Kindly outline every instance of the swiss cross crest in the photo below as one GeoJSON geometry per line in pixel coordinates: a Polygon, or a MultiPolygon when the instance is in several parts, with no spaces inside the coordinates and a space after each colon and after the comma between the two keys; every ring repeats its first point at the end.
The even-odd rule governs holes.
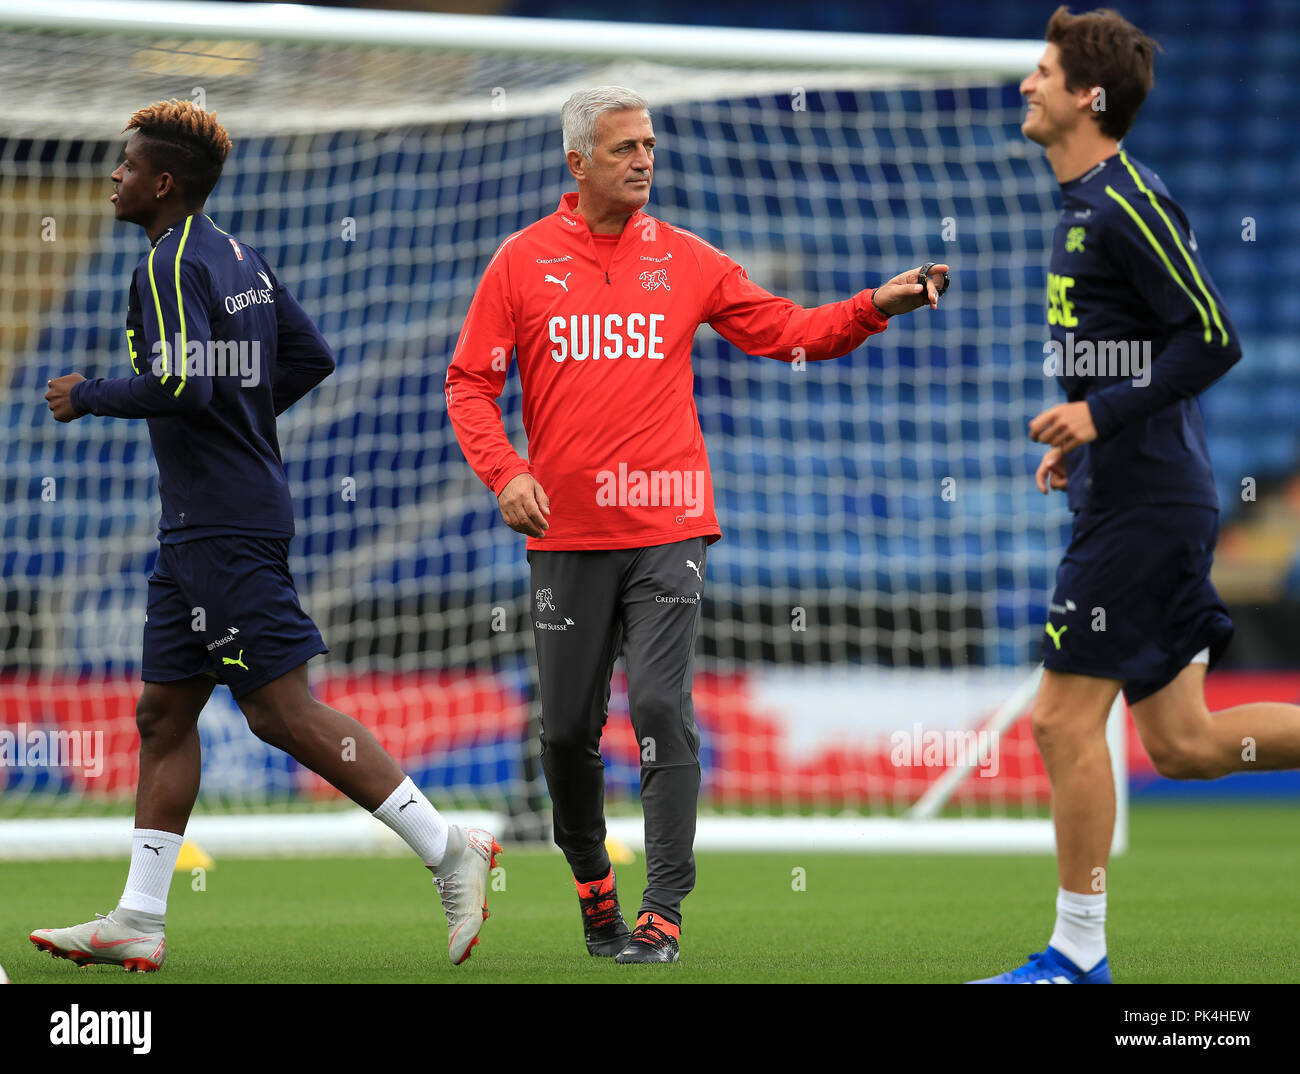
{"type": "Polygon", "coordinates": [[[661,287],[666,290],[671,290],[668,280],[666,269],[646,270],[641,273],[639,279],[643,287],[648,291],[653,291],[661,287]]]}

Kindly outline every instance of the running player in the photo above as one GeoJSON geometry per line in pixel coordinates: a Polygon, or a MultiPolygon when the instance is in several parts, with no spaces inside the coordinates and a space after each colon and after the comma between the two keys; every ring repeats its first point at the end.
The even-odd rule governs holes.
{"type": "Polygon", "coordinates": [[[447,915],[451,962],[467,959],[486,916],[486,882],[498,847],[489,832],[450,827],[363,724],[314,700],[308,689],[306,660],[327,650],[314,624],[301,609],[287,565],[294,516],[274,419],[329,375],[335,364],[326,341],[259,252],[222,231],[202,211],[232,144],[216,117],[185,101],[163,101],[132,115],[123,160],[111,175],[116,218],[142,226],[152,245],[134,271],[128,297],[127,342],[130,376],[89,380],[76,372],[50,380],[46,397],[54,417],[64,423],[88,415],[146,419],[159,469],[162,506],[157,564],[149,582],[137,724],[142,741],[131,864],[118,908],[85,925],[32,932],[35,946],[80,964],[105,963],[141,971],[160,970],[166,955],[164,920],[170,880],[200,783],[201,759],[197,720],[217,681],[226,682],[256,736],[290,754],[397,832],[433,873],[447,915]]]}
{"type": "Polygon", "coordinates": [[[693,657],[705,582],[706,546],[719,538],[707,456],[692,393],[691,345],[699,325],[706,323],[746,352],[784,360],[835,358],[886,328],[888,316],[936,304],[948,266],[922,266],[845,300],[808,310],[758,288],[738,265],[699,237],[645,214],[653,177],[655,138],[646,100],[626,89],[606,86],[574,94],[562,109],[563,143],[577,192],[565,194],[556,212],[506,239],[488,264],[445,379],[449,414],[470,466],[496,496],[505,523],[527,536],[542,717],[542,761],[553,803],[555,841],[566,855],[578,892],[588,952],[626,963],[677,961],[683,899],[695,885],[693,848],[700,781],[699,744],[691,700],[693,657]],[[612,667],[621,650],[626,662],[631,721],[642,750],[641,783],[648,882],[631,935],[618,905],[614,873],[605,846],[603,765],[598,745],[606,718],[612,667]],[[529,458],[519,456],[505,434],[498,404],[512,353],[518,359],[529,458]]]}
{"type": "Polygon", "coordinates": [[[1213,779],[1234,771],[1300,767],[1300,707],[1270,703],[1249,704],[1211,714],[1203,696],[1204,677],[1228,645],[1234,626],[1209,578],[1218,527],[1218,504],[1197,396],[1241,358],[1237,336],[1200,256],[1185,216],[1157,176],[1119,147],[1153,82],[1154,42],[1112,10],[1073,15],[1060,6],[1049,21],[1042,60],[1020,86],[1028,106],[1021,131],[1044,149],[1063,193],[1048,275],[1049,360],[1068,399],[1033,418],[1030,437],[1049,446],[1035,474],[1039,490],[1065,489],[1075,517],[1071,541],[1059,568],[1044,638],[1045,671],[1031,720],[1051,785],[1059,874],[1056,924],[1048,945],[1023,966],[978,983],[1110,983],[1105,936],[1106,871],[1115,818],[1114,783],[1105,738],[1106,716],[1122,687],[1145,747],[1159,773],[1173,779],[1213,779]]]}

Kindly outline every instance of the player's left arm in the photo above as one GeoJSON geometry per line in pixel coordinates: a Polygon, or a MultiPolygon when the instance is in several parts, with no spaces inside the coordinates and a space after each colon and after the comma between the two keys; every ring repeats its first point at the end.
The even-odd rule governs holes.
{"type": "Polygon", "coordinates": [[[76,372],[49,381],[46,397],[56,420],[67,422],[88,414],[110,417],[143,418],[200,412],[210,404],[213,393],[212,378],[201,362],[190,361],[190,355],[202,355],[211,338],[209,315],[210,287],[206,270],[191,256],[185,256],[183,240],[160,256],[155,247],[143,272],[137,272],[132,285],[137,289],[143,314],[144,348],[141,354],[132,340],[131,364],[139,375],[109,379],[86,379],[76,372]]]}
{"type": "MultiPolygon", "coordinates": [[[[1124,426],[1142,420],[1174,402],[1197,395],[1223,376],[1242,356],[1239,339],[1211,279],[1199,257],[1184,217],[1175,205],[1150,191],[1134,196],[1106,188],[1112,204],[1099,238],[1115,271],[1131,285],[1136,301],[1167,341],[1159,356],[1137,375],[1088,394],[1087,400],[1055,406],[1039,414],[1030,424],[1030,437],[1068,452],[1083,443],[1112,434],[1124,426]]],[[[1128,343],[1131,354],[1140,341],[1114,341],[1128,343]]]]}
{"type": "Polygon", "coordinates": [[[276,368],[272,382],[274,412],[278,416],[312,390],[335,370],[335,360],[330,347],[311,319],[287,288],[277,280],[275,294],[278,339],[276,353],[276,368]]]}

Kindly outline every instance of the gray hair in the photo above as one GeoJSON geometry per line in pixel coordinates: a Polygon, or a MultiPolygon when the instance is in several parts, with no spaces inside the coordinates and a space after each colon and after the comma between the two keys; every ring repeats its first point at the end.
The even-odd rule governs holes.
{"type": "Polygon", "coordinates": [[[641,95],[623,87],[607,85],[576,92],[567,99],[562,108],[563,147],[566,153],[575,150],[586,160],[591,160],[595,148],[598,117],[604,113],[633,109],[649,111],[648,102],[641,95]]]}

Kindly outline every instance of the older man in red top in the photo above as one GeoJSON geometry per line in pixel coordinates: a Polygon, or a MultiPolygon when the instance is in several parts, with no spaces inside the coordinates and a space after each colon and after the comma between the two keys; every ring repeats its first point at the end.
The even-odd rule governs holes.
{"type": "Polygon", "coordinates": [[[697,236],[645,214],[654,170],[655,138],[646,100],[621,87],[601,87],[572,95],[562,109],[564,149],[579,191],[565,195],[554,213],[506,239],[489,263],[471,306],[445,381],[449,413],[467,461],[498,498],[504,522],[527,536],[543,726],[542,761],[553,803],[555,838],[575,875],[588,950],[624,963],[678,960],[682,901],[695,885],[693,850],[700,772],[691,690],[707,545],[719,538],[707,454],[693,398],[692,341],[705,322],[746,353],[788,361],[841,357],[887,326],[889,316],[937,304],[948,266],[916,268],[845,300],[808,310],[755,286],[738,264],[697,236]],[[648,880],[634,932],[623,921],[605,841],[603,764],[599,750],[614,660],[625,656],[631,719],[642,753],[641,785],[648,880]],[[498,405],[512,352],[518,362],[529,459],[520,458],[505,434],[498,405]]]}

